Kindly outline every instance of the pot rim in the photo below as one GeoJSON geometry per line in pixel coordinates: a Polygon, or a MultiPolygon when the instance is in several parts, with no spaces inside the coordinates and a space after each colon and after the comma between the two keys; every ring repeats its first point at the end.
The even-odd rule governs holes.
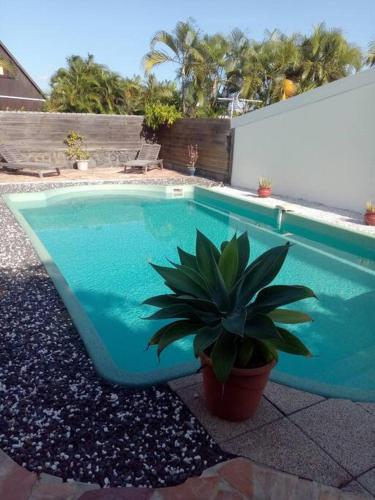
{"type": "MultiPolygon", "coordinates": [[[[256,368],[237,368],[235,367],[231,369],[230,375],[232,374],[238,376],[248,376],[259,375],[265,372],[272,370],[277,363],[274,358],[270,363],[256,368]]],[[[208,366],[212,369],[212,360],[205,353],[201,352],[199,355],[202,365],[208,366]]]]}

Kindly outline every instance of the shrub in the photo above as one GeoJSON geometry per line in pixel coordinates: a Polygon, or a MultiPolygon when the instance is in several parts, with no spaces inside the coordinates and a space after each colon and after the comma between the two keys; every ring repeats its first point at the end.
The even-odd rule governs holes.
{"type": "Polygon", "coordinates": [[[182,113],[173,105],[165,104],[161,104],[159,101],[154,103],[145,103],[145,124],[153,130],[156,130],[163,125],[170,126],[174,124],[176,120],[180,119],[182,117],[182,113]]]}
{"type": "Polygon", "coordinates": [[[64,142],[68,147],[65,153],[68,159],[77,161],[84,160],[88,160],[90,157],[89,153],[83,149],[84,141],[85,140],[84,136],[75,131],[70,131],[64,142]]]}

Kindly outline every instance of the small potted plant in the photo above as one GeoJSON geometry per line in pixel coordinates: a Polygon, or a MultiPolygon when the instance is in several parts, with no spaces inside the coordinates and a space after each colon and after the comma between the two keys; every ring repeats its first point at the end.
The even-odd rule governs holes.
{"type": "Polygon", "coordinates": [[[370,200],[366,205],[366,211],[364,217],[364,223],[367,225],[371,226],[375,226],[375,204],[373,204],[370,200]]]}
{"type": "Polygon", "coordinates": [[[160,308],[149,319],[172,319],[172,322],[159,329],[149,341],[149,345],[157,345],[158,357],[169,344],[191,335],[195,335],[193,346],[195,356],[200,358],[203,369],[204,392],[207,406],[210,412],[219,417],[233,421],[241,421],[253,416],[259,403],[270,373],[278,359],[278,350],[296,355],[311,356],[309,350],[297,337],[281,325],[309,322],[311,318],[306,313],[282,308],[286,305],[315,295],[311,289],[300,285],[269,285],[280,271],[289,249],[289,243],[270,249],[249,264],[250,247],[247,232],[222,243],[219,250],[203,233],[197,231],[195,256],[178,248],[180,263],[171,268],[151,264],[173,292],[149,298],[145,303],[160,308]]]}
{"type": "Polygon", "coordinates": [[[188,155],[189,159],[187,167],[189,174],[189,175],[194,176],[196,171],[196,170],[195,166],[199,156],[198,153],[198,145],[196,144],[195,146],[191,145],[188,146],[188,155]]]}
{"type": "Polygon", "coordinates": [[[257,192],[259,197],[264,198],[271,196],[272,192],[272,183],[270,179],[264,178],[259,178],[259,186],[257,192]]]}
{"type": "Polygon", "coordinates": [[[88,169],[88,161],[90,157],[89,153],[83,148],[85,138],[76,131],[70,131],[64,142],[67,146],[66,156],[71,160],[75,161],[78,170],[84,171],[88,169]]]}

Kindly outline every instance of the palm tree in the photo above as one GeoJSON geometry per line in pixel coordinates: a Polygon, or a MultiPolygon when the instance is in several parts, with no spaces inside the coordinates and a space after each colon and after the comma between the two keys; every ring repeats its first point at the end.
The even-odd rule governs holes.
{"type": "Polygon", "coordinates": [[[301,56],[299,46],[300,35],[296,34],[289,37],[276,30],[272,32],[267,32],[263,41],[259,42],[247,40],[247,43],[242,43],[240,52],[237,50],[232,63],[233,70],[230,71],[228,77],[230,86],[232,90],[239,91],[241,96],[245,98],[261,100],[263,106],[279,100],[284,97],[285,82],[293,75],[297,72],[300,64],[301,56]]]}
{"type": "Polygon", "coordinates": [[[154,74],[149,74],[142,87],[143,98],[144,102],[159,102],[163,104],[172,104],[179,105],[179,97],[177,89],[175,83],[167,80],[163,81],[158,81],[154,74]]]}
{"type": "Polygon", "coordinates": [[[123,112],[124,104],[124,99],[123,82],[120,76],[113,72],[109,71],[106,66],[99,64],[94,61],[94,57],[90,55],[85,59],[79,56],[74,55],[67,58],[67,68],[61,68],[52,76],[51,81],[52,90],[46,106],[48,111],[75,112],[98,113],[119,113],[123,112]]]}
{"type": "Polygon", "coordinates": [[[168,62],[173,63],[177,65],[177,77],[181,84],[181,91],[182,109],[185,114],[187,107],[187,87],[193,76],[193,71],[196,64],[202,62],[202,55],[199,50],[199,32],[195,27],[192,21],[190,20],[184,22],[178,22],[171,34],[165,31],[160,31],[156,33],[151,41],[150,50],[143,58],[143,63],[146,74],[149,74],[155,66],[168,62]],[[163,48],[157,48],[160,44],[164,46],[163,48]]]}
{"type": "Polygon", "coordinates": [[[346,76],[360,70],[362,66],[362,54],[359,48],[347,41],[343,35],[341,29],[327,29],[324,23],[320,23],[315,29],[312,35],[304,39],[301,46],[302,54],[301,77],[301,86],[302,90],[310,89],[333,81],[346,76]]]}
{"type": "Polygon", "coordinates": [[[201,43],[200,50],[203,56],[203,60],[200,66],[202,72],[205,76],[209,86],[209,98],[213,100],[222,92],[227,80],[227,73],[229,61],[229,42],[223,35],[219,34],[213,35],[205,35],[201,43]]]}
{"type": "Polygon", "coordinates": [[[276,30],[272,32],[266,32],[266,37],[261,46],[259,54],[260,63],[265,73],[262,84],[262,88],[259,97],[265,105],[284,99],[287,82],[298,74],[301,62],[300,40],[301,38],[299,34],[295,34],[287,36],[276,30]]]}

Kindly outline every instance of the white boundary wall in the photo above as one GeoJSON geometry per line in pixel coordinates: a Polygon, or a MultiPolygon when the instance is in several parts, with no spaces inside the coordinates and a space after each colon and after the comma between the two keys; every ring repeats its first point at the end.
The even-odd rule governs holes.
{"type": "Polygon", "coordinates": [[[232,126],[235,130],[232,173],[231,182],[233,186],[256,190],[259,177],[268,177],[272,179],[274,193],[324,204],[328,206],[363,212],[366,201],[375,201],[375,69],[370,69],[292,98],[244,115],[232,120],[232,126]]]}

